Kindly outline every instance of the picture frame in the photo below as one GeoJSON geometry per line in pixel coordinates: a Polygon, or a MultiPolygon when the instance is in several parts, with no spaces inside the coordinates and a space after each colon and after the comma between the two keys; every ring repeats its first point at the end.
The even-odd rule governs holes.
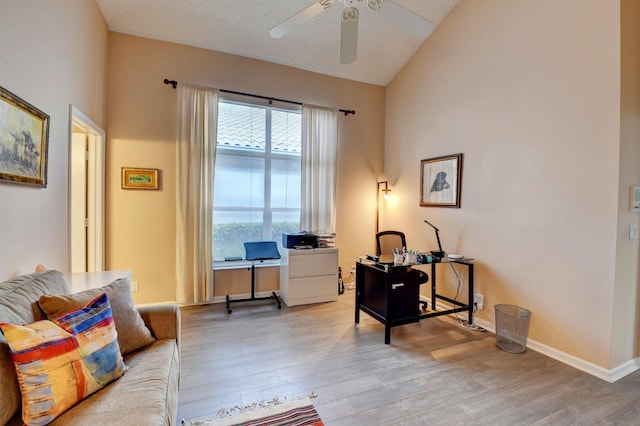
{"type": "Polygon", "coordinates": [[[421,160],[420,202],[420,206],[427,207],[447,207],[460,208],[461,202],[462,169],[463,161],[463,153],[456,154],[426,159],[421,160]]]}
{"type": "Polygon", "coordinates": [[[16,95],[0,86],[0,182],[28,185],[46,188],[47,184],[48,160],[49,126],[50,116],[16,95]]]}
{"type": "Polygon", "coordinates": [[[159,169],[150,168],[121,167],[121,188],[124,189],[159,190],[159,169]]]}

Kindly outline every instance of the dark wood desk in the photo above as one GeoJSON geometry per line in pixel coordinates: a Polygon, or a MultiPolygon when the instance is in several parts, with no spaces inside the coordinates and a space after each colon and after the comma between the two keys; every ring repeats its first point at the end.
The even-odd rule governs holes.
{"type": "Polygon", "coordinates": [[[441,262],[431,264],[431,298],[432,312],[424,313],[420,312],[420,286],[424,281],[424,273],[407,265],[384,264],[372,261],[365,258],[358,258],[356,265],[356,291],[355,322],[359,323],[360,309],[385,325],[385,344],[390,344],[390,332],[392,327],[417,322],[421,319],[467,311],[469,322],[473,322],[473,264],[471,259],[463,259],[453,260],[445,259],[441,262]],[[439,264],[454,263],[467,266],[469,270],[468,282],[469,290],[469,298],[467,303],[460,302],[436,293],[436,269],[439,264]],[[436,311],[437,300],[443,300],[453,305],[451,309],[436,311]]]}
{"type": "Polygon", "coordinates": [[[390,328],[419,321],[420,314],[419,303],[420,271],[412,269],[408,266],[399,266],[387,265],[368,261],[364,259],[358,259],[356,266],[356,293],[355,322],[359,323],[360,309],[385,325],[385,343],[390,344],[390,328]]]}

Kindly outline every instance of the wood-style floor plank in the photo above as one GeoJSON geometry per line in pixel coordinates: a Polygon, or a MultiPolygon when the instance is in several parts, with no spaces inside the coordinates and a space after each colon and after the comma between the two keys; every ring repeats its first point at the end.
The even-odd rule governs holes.
{"type": "Polygon", "coordinates": [[[495,347],[495,335],[471,330],[459,325],[450,317],[438,317],[391,329],[391,345],[384,345],[384,327],[363,312],[359,326],[354,325],[354,291],[347,291],[337,302],[278,309],[268,302],[234,304],[232,315],[227,314],[224,304],[208,305],[182,308],[182,370],[178,416],[187,419],[212,417],[223,406],[231,407],[274,398],[318,394],[312,401],[323,420],[328,425],[527,425],[640,425],[640,371],[611,384],[530,350],[522,354],[510,354],[495,347]]]}

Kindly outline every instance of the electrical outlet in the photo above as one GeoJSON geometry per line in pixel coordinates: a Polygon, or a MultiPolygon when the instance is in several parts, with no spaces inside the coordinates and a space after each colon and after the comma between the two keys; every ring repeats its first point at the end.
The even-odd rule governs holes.
{"type": "Polygon", "coordinates": [[[134,292],[138,292],[139,290],[139,282],[137,281],[132,281],[131,284],[131,291],[134,292]]]}
{"type": "Polygon", "coordinates": [[[479,293],[475,293],[474,296],[474,302],[477,310],[479,311],[483,309],[484,305],[484,295],[479,293]]]}

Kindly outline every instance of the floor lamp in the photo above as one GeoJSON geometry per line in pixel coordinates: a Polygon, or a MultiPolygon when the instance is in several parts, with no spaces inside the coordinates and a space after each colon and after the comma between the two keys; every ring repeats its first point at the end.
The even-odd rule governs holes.
{"type": "Polygon", "coordinates": [[[383,181],[377,182],[376,197],[376,224],[375,233],[377,234],[379,231],[380,202],[379,204],[380,197],[379,196],[381,190],[384,194],[383,199],[388,199],[389,195],[388,194],[391,190],[388,186],[388,181],[383,181]],[[381,189],[382,184],[384,187],[381,189]]]}

